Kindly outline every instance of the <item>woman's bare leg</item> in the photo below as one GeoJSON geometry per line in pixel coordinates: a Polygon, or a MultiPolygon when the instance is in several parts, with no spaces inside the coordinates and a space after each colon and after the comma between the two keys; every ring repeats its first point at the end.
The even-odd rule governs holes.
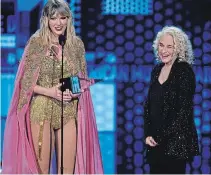
{"type": "Polygon", "coordinates": [[[38,147],[39,142],[40,130],[40,126],[39,124],[31,123],[31,127],[32,135],[33,142],[36,155],[39,168],[40,168],[41,174],[48,174],[49,172],[50,163],[51,151],[51,134],[52,136],[50,124],[49,122],[45,122],[44,125],[42,136],[42,148],[40,154],[41,157],[39,157],[39,145],[38,147]]]}
{"type": "MultiPolygon", "coordinates": [[[[64,133],[63,154],[63,168],[64,166],[63,173],[66,174],[73,174],[75,164],[76,146],[76,126],[75,119],[70,119],[68,123],[64,125],[64,133]]],[[[60,129],[56,131],[56,141],[58,166],[58,174],[62,173],[61,172],[61,168],[60,170],[61,164],[61,129],[60,129]]]]}

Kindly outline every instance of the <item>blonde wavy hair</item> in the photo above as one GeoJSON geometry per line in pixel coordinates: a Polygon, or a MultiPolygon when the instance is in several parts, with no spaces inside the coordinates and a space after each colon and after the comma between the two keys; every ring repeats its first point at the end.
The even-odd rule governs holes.
{"type": "Polygon", "coordinates": [[[73,22],[73,16],[68,4],[68,3],[63,0],[48,0],[42,11],[42,15],[40,20],[40,24],[39,35],[42,39],[44,43],[42,44],[47,45],[52,41],[50,28],[49,27],[49,19],[56,13],[58,13],[67,17],[68,19],[68,21],[66,31],[66,38],[67,36],[66,44],[67,46],[71,46],[73,45],[73,41],[71,38],[75,36],[76,36],[74,27],[73,22]]]}
{"type": "Polygon", "coordinates": [[[158,33],[155,40],[154,39],[153,45],[154,53],[158,61],[161,61],[158,55],[158,48],[160,39],[163,35],[168,34],[172,36],[173,38],[174,44],[174,48],[173,59],[179,58],[180,61],[184,61],[190,64],[193,64],[194,60],[194,57],[191,43],[186,33],[179,28],[178,28],[174,26],[166,26],[160,31],[158,33]]]}

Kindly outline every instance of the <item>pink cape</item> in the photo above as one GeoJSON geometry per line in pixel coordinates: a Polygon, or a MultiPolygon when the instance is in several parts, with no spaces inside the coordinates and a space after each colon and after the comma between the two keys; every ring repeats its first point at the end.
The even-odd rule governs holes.
{"type": "MultiPolygon", "coordinates": [[[[31,98],[33,93],[33,89],[36,84],[39,74],[39,68],[37,68],[34,74],[32,86],[28,90],[26,94],[27,98],[27,102],[18,113],[17,110],[21,88],[21,79],[24,74],[24,68],[26,57],[26,53],[29,46],[27,45],[22,59],[20,64],[18,70],[15,83],[15,87],[12,99],[11,104],[7,118],[4,137],[3,156],[3,161],[2,174],[39,174],[39,172],[33,145],[31,132],[30,125],[29,106],[31,98]]],[[[103,174],[102,160],[101,155],[96,124],[94,111],[90,92],[88,87],[85,92],[81,94],[79,99],[78,114],[78,122],[77,149],[75,167],[75,174],[103,174]]],[[[89,85],[85,82],[82,81],[82,88],[89,85]]]]}

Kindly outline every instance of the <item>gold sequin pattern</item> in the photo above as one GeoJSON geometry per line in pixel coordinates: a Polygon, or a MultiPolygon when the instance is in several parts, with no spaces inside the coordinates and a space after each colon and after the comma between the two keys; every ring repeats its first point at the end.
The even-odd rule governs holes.
{"type": "MultiPolygon", "coordinates": [[[[30,118],[32,122],[38,123],[44,120],[51,121],[51,124],[54,129],[56,129],[60,128],[61,122],[61,102],[55,99],[40,95],[35,95],[32,100],[31,105],[30,118]]],[[[37,84],[43,87],[49,88],[58,84],[61,77],[61,60],[59,60],[54,56],[47,56],[43,58],[41,66],[40,73],[38,79],[37,84]]],[[[64,103],[64,111],[63,116],[64,124],[65,124],[69,121],[70,117],[72,117],[76,118],[77,112],[77,99],[74,100],[67,103],[64,103]]],[[[74,75],[79,71],[74,69],[73,65],[79,65],[79,60],[74,59],[70,58],[65,55],[66,58],[64,62],[64,77],[74,75]],[[67,63],[69,62],[70,64],[67,63]]]]}
{"type": "Polygon", "coordinates": [[[37,70],[38,70],[41,63],[41,59],[40,55],[44,54],[45,50],[45,48],[40,46],[42,45],[39,43],[37,38],[33,37],[29,40],[28,45],[28,50],[24,51],[26,52],[25,62],[24,69],[24,74],[21,80],[20,79],[21,83],[20,85],[21,87],[19,99],[18,108],[19,111],[27,102],[27,91],[31,88],[33,83],[34,83],[33,77],[36,71],[37,70]]]}
{"type": "MultiPolygon", "coordinates": [[[[48,46],[43,46],[42,39],[37,36],[32,36],[28,43],[29,46],[25,57],[24,74],[21,80],[21,88],[18,106],[19,111],[27,102],[27,93],[35,82],[34,81],[34,76],[37,70],[39,72],[39,76],[36,84],[43,87],[49,88],[58,84],[61,77],[61,62],[52,50],[52,45],[48,46]]],[[[61,102],[55,99],[42,95],[34,94],[31,100],[30,105],[30,118],[31,122],[36,123],[40,125],[38,144],[38,156],[40,160],[41,158],[43,137],[44,122],[49,120],[54,130],[60,128],[61,122],[61,102]]],[[[78,37],[73,37],[73,45],[69,49],[65,44],[64,51],[64,78],[72,75],[76,75],[80,72],[83,72],[86,76],[87,74],[85,58],[85,51],[83,43],[78,37]]],[[[77,118],[77,111],[78,99],[75,99],[70,102],[64,104],[64,111],[63,120],[65,125],[71,118],[77,118]]]]}

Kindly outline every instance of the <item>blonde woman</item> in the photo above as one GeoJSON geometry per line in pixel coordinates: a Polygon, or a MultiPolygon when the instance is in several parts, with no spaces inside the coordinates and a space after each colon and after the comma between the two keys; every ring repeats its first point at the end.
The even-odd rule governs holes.
{"type": "MultiPolygon", "coordinates": [[[[72,16],[69,6],[64,0],[49,0],[43,9],[42,16],[40,22],[40,28],[30,39],[25,49],[23,57],[19,66],[15,84],[15,88],[7,120],[4,141],[3,166],[3,173],[12,174],[46,174],[50,173],[50,168],[54,150],[56,150],[57,164],[57,173],[60,173],[61,161],[61,125],[61,105],[62,93],[60,89],[59,79],[61,78],[61,66],[62,48],[59,44],[59,35],[66,35],[66,43],[64,47],[64,67],[63,71],[64,77],[79,75],[83,77],[87,77],[84,46],[82,41],[75,34],[72,16]]],[[[63,150],[64,154],[63,171],[64,174],[83,173],[81,174],[103,173],[101,157],[93,108],[89,89],[83,89],[82,93],[74,96],[70,90],[66,90],[63,97],[64,103],[64,143],[63,150]]]]}
{"type": "Polygon", "coordinates": [[[165,27],[158,33],[153,45],[156,58],[160,63],[156,65],[152,72],[150,85],[147,99],[145,105],[145,112],[144,116],[145,126],[145,140],[147,147],[147,160],[150,166],[150,173],[154,174],[185,174],[186,163],[191,160],[194,156],[199,154],[198,142],[196,129],[194,124],[193,113],[193,99],[195,91],[195,76],[191,66],[194,60],[192,47],[187,35],[180,29],[171,25],[170,27],[165,27]]]}

